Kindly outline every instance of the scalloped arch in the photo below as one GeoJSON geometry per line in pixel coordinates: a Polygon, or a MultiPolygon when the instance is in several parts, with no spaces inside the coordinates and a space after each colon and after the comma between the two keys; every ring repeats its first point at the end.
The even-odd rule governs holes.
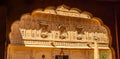
{"type": "MultiPolygon", "coordinates": [[[[12,44],[25,44],[24,41],[27,42],[26,38],[27,37],[28,40],[29,37],[29,40],[34,41],[33,39],[35,39],[39,41],[39,40],[41,41],[43,40],[44,42],[44,38],[41,37],[42,30],[44,27],[44,29],[43,33],[46,29],[47,34],[51,34],[52,37],[46,39],[47,42],[47,40],[50,41],[47,39],[50,39],[54,41],[54,38],[55,39],[57,39],[60,41],[62,40],[59,40],[60,38],[55,38],[55,37],[56,32],[59,37],[61,33],[60,32],[59,28],[60,26],[64,26],[63,30],[64,28],[65,29],[64,31],[68,33],[69,35],[68,42],[70,39],[70,43],[71,41],[76,42],[78,42],[82,44],[83,43],[85,42],[83,41],[82,43],[77,39],[79,37],[83,36],[83,39],[86,35],[86,37],[85,39],[89,41],[85,41],[88,43],[93,42],[93,37],[98,35],[98,36],[101,40],[100,42],[99,40],[99,45],[101,42],[101,46],[98,47],[104,47],[104,49],[111,49],[110,50],[112,49],[111,45],[112,37],[110,31],[110,29],[104,24],[100,18],[96,17],[94,17],[91,13],[87,11],[83,11],[77,8],[71,8],[65,5],[60,5],[62,6],[55,7],[51,6],[47,7],[44,9],[37,9],[35,10],[31,13],[23,14],[20,19],[19,21],[15,21],[12,25],[11,27],[11,31],[9,35],[11,45],[12,44]],[[39,37],[37,37],[33,38],[32,35],[34,33],[39,35],[39,37]],[[80,34],[77,32],[81,31],[81,33],[80,34]],[[27,35],[28,35],[29,35],[28,38],[27,35]],[[22,32],[23,29],[23,34],[22,32]],[[78,37],[76,38],[73,37],[78,37]],[[25,38],[25,34],[26,36],[25,38]],[[110,48],[109,47],[110,44],[110,48]],[[89,36],[91,37],[88,37],[89,36]]],[[[81,48],[81,46],[76,46],[78,47],[74,47],[77,48],[81,48]]],[[[74,46],[72,46],[70,47],[67,48],[70,48],[74,46]]],[[[82,45],[85,45],[86,46],[86,42],[85,44],[82,45]]],[[[62,47],[62,48],[66,48],[66,47],[62,47]]],[[[64,35],[67,36],[67,34],[64,35]]],[[[58,40],[55,40],[56,42],[58,40]]],[[[62,43],[64,41],[63,39],[62,43]]],[[[48,45],[50,45],[49,43],[48,45]]],[[[111,54],[111,51],[110,52],[111,54]]]]}

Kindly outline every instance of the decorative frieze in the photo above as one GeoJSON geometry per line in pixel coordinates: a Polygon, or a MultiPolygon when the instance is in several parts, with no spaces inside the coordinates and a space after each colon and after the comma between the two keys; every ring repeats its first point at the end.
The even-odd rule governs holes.
{"type": "Polygon", "coordinates": [[[78,32],[70,31],[65,32],[67,33],[62,33],[62,35],[60,31],[51,31],[51,33],[45,32],[41,32],[41,30],[33,30],[29,29],[31,30],[27,29],[29,30],[25,29],[20,29],[21,35],[22,35],[22,39],[26,39],[37,40],[47,40],[45,39],[50,40],[57,40],[61,41],[59,40],[64,41],[80,41],[93,42],[94,38],[94,36],[96,36],[98,40],[97,41],[101,43],[108,43],[108,39],[107,34],[103,33],[99,33],[95,32],[94,34],[94,32],[88,33],[90,32],[85,32],[81,34],[76,33],[78,32]]]}

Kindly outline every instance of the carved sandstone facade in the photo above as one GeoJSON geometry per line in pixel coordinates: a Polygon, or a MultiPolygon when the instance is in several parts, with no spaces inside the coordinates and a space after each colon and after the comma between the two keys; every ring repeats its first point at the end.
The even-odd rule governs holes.
{"type": "Polygon", "coordinates": [[[10,43],[8,47],[8,59],[30,59],[70,59],[81,59],[79,58],[86,59],[115,59],[111,57],[113,56],[113,54],[112,49],[111,51],[110,44],[111,36],[108,28],[102,22],[99,18],[95,17],[90,13],[86,11],[82,11],[76,8],[70,8],[64,5],[63,5],[56,8],[52,7],[48,7],[44,9],[45,10],[39,9],[34,11],[30,14],[23,14],[19,21],[14,22],[11,27],[11,31],[9,36],[10,38],[10,43]],[[26,55],[23,55],[24,54],[26,55]],[[61,56],[62,55],[64,56],[61,56]]]}

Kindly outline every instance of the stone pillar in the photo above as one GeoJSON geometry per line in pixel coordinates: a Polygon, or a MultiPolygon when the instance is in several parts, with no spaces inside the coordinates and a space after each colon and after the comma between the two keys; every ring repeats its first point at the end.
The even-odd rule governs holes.
{"type": "Polygon", "coordinates": [[[96,39],[94,42],[94,59],[99,59],[99,51],[96,39]]]}

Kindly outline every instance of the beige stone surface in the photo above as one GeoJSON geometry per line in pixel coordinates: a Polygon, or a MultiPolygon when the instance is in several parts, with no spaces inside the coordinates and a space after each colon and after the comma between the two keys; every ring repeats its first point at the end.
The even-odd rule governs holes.
{"type": "MultiPolygon", "coordinates": [[[[18,46],[13,46],[9,45],[8,48],[7,55],[7,59],[42,59],[42,55],[45,55],[45,59],[55,59],[55,58],[56,55],[60,55],[60,54],[62,50],[64,54],[61,55],[69,55],[68,56],[69,58],[67,59],[93,59],[94,56],[93,49],[61,49],[63,50],[56,48],[38,48],[32,47],[18,46]]],[[[107,59],[111,59],[112,54],[111,56],[109,49],[104,49],[106,50],[101,49],[103,50],[100,50],[100,55],[100,56],[104,56],[102,55],[101,54],[103,54],[104,51],[105,52],[109,53],[107,54],[104,53],[106,56],[104,57],[107,59]]]]}

